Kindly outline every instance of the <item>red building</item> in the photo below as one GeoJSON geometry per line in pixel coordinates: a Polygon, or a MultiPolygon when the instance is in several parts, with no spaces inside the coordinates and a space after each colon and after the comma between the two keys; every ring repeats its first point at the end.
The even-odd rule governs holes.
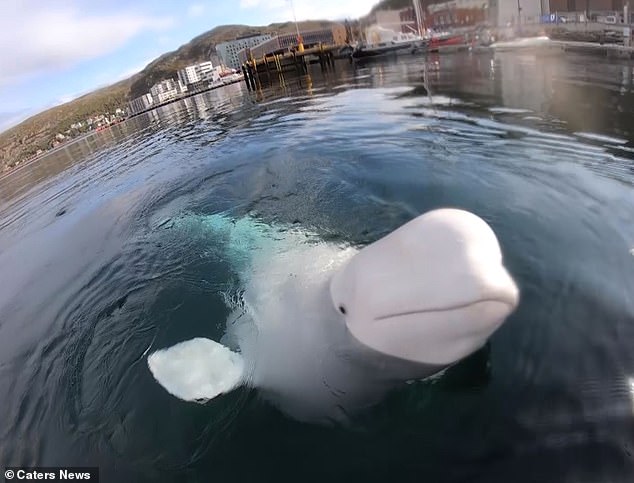
{"type": "Polygon", "coordinates": [[[422,0],[422,5],[426,15],[424,21],[426,27],[436,29],[472,27],[487,22],[490,14],[488,6],[489,2],[485,0],[463,0],[459,2],[453,1],[444,1],[422,0]]]}
{"type": "Polygon", "coordinates": [[[399,11],[400,18],[401,24],[401,29],[402,33],[415,32],[418,30],[417,26],[416,15],[415,11],[413,7],[408,7],[410,8],[403,9],[399,11]]]}

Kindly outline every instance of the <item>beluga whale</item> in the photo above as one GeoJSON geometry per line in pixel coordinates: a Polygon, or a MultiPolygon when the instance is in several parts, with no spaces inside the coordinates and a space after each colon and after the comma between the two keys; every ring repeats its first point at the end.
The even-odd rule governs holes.
{"type": "Polygon", "coordinates": [[[477,215],[463,210],[446,208],[423,213],[377,241],[362,248],[321,241],[318,235],[294,226],[270,226],[249,215],[236,220],[224,214],[207,216],[201,223],[218,240],[223,241],[223,255],[237,273],[241,287],[237,297],[225,297],[231,311],[226,321],[226,331],[220,341],[199,337],[151,353],[146,361],[153,376],[169,393],[184,400],[203,403],[243,386],[256,388],[262,396],[292,418],[310,422],[344,421],[356,412],[376,404],[391,390],[402,384],[433,377],[482,348],[519,304],[519,289],[505,267],[499,242],[491,227],[477,215]]]}

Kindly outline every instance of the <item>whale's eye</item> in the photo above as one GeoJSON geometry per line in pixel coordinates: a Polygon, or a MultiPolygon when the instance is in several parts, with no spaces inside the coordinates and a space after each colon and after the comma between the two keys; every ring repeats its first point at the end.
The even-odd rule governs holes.
{"type": "Polygon", "coordinates": [[[340,310],[341,314],[345,315],[347,313],[345,307],[342,305],[339,306],[339,312],[340,310]]]}

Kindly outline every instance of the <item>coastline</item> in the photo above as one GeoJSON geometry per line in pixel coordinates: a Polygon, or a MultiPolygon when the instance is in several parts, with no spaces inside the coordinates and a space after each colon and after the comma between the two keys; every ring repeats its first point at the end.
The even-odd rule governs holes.
{"type": "Polygon", "coordinates": [[[79,141],[84,140],[99,133],[106,131],[112,127],[123,123],[138,116],[159,108],[199,94],[228,86],[243,81],[242,78],[234,81],[224,84],[194,91],[186,93],[162,103],[154,105],[149,109],[136,113],[117,122],[98,129],[95,129],[72,138],[68,141],[63,142],[33,157],[19,161],[14,167],[4,170],[0,170],[0,180],[4,179],[8,176],[17,172],[23,168],[29,166],[45,157],[70,146],[79,141]]]}

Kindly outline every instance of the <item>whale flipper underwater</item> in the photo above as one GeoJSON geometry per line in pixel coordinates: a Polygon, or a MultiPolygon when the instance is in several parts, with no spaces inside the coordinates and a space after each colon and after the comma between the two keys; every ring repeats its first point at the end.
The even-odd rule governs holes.
{"type": "Polygon", "coordinates": [[[234,352],[221,344],[206,338],[196,338],[178,344],[170,348],[155,352],[149,356],[148,363],[153,376],[170,394],[187,401],[205,402],[234,389],[242,384],[244,375],[244,361],[241,355],[234,352]]]}
{"type": "Polygon", "coordinates": [[[477,215],[457,209],[439,209],[421,215],[376,242],[360,249],[322,242],[317,235],[291,227],[271,227],[247,216],[236,221],[223,215],[212,215],[205,220],[205,226],[225,242],[224,252],[238,274],[243,291],[242,302],[228,319],[226,338],[235,342],[238,353],[213,340],[198,338],[152,353],[147,361],[154,378],[170,393],[186,401],[204,402],[243,385],[257,387],[266,398],[291,417],[306,421],[340,420],[356,410],[375,404],[391,389],[406,382],[431,377],[480,349],[518,304],[519,290],[504,266],[500,246],[492,229],[477,215]]]}

